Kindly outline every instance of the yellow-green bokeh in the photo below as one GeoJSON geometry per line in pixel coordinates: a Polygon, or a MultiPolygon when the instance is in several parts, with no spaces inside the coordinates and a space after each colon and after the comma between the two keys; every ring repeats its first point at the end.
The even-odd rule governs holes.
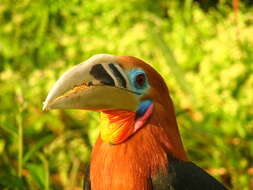
{"type": "Polygon", "coordinates": [[[252,7],[246,2],[241,2],[236,16],[232,7],[232,2],[223,0],[215,4],[187,0],[183,1],[169,0],[138,0],[121,1],[113,0],[64,0],[60,1],[42,0],[37,1],[25,0],[2,0],[0,4],[0,164],[0,189],[8,190],[17,189],[67,189],[80,189],[82,184],[82,175],[90,157],[91,148],[97,138],[99,114],[75,110],[42,112],[42,103],[56,79],[68,68],[98,53],[108,53],[118,55],[130,55],[140,58],[153,65],[162,75],[169,86],[176,110],[181,134],[190,159],[224,182],[230,184],[233,189],[247,190],[252,189],[253,143],[253,22],[252,7]]]}

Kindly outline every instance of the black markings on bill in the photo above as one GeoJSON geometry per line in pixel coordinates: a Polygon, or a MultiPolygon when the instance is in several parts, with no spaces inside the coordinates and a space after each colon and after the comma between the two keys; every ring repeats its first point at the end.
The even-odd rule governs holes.
{"type": "Polygon", "coordinates": [[[114,64],[110,63],[109,66],[109,67],[112,71],[114,75],[117,79],[119,83],[120,86],[126,88],[126,80],[125,79],[114,64]]]}
{"type": "Polygon", "coordinates": [[[98,80],[103,84],[113,86],[115,86],[114,80],[113,79],[106,71],[101,64],[97,64],[93,66],[90,72],[91,75],[95,77],[94,78],[98,80]]]}

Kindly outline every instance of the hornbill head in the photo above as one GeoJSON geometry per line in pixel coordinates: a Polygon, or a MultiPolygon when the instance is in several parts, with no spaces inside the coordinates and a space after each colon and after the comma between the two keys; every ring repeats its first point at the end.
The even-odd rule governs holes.
{"type": "Polygon", "coordinates": [[[132,135],[143,126],[152,114],[155,105],[168,109],[168,103],[172,105],[171,101],[169,97],[167,87],[161,76],[150,66],[144,62],[136,58],[128,56],[115,56],[107,54],[100,54],[92,57],[86,61],[73,67],[62,75],[55,84],[49,93],[44,103],[43,110],[56,109],[82,109],[102,112],[107,124],[115,124],[109,128],[111,129],[105,128],[102,132],[102,139],[113,144],[117,144],[122,142],[132,135]]]}

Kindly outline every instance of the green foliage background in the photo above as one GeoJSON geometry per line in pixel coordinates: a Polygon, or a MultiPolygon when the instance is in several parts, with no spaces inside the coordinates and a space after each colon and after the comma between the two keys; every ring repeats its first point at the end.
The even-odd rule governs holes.
{"type": "Polygon", "coordinates": [[[98,53],[109,53],[117,55],[131,55],[142,59],[151,64],[162,74],[170,89],[173,98],[182,137],[190,159],[227,184],[233,189],[240,190],[253,189],[253,132],[253,13],[253,8],[241,1],[237,17],[235,15],[230,1],[220,0],[216,5],[200,4],[191,0],[180,1],[172,0],[137,0],[120,1],[114,0],[55,0],[19,0],[0,0],[0,159],[0,189],[8,190],[17,189],[54,189],[76,190],[81,189],[84,169],[90,158],[90,152],[99,132],[97,127],[99,120],[98,114],[89,112],[75,110],[42,112],[42,104],[50,88],[59,76],[68,68],[98,53]]]}

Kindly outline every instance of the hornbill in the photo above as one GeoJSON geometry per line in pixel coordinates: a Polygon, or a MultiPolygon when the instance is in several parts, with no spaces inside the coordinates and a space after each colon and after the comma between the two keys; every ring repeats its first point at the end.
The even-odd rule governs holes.
{"type": "Polygon", "coordinates": [[[80,109],[91,110],[101,112],[100,134],[93,149],[89,170],[84,183],[84,190],[225,190],[226,188],[218,181],[188,159],[181,140],[172,101],[169,95],[168,89],[163,79],[158,72],[141,60],[130,56],[115,56],[107,54],[100,54],[92,57],[86,61],[73,67],[62,75],[55,84],[49,93],[44,103],[43,110],[56,109],[80,109]]]}

